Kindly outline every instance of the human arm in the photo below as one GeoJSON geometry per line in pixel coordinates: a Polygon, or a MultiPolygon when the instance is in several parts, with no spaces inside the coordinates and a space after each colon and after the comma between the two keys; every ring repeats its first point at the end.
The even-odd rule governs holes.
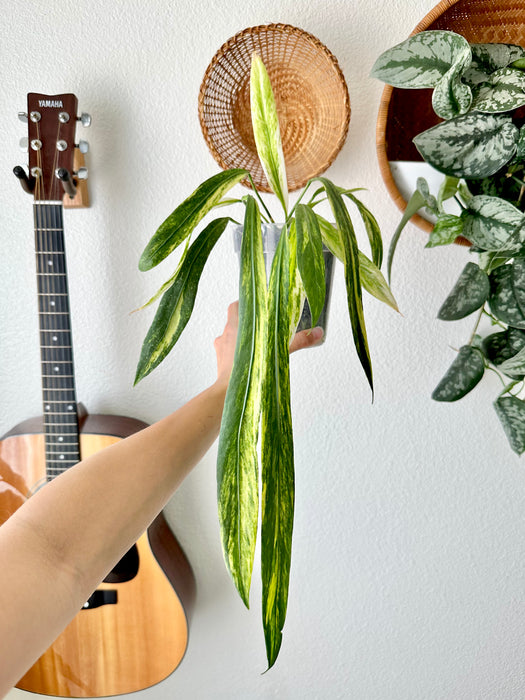
{"type": "MultiPolygon", "coordinates": [[[[200,461],[219,433],[225,396],[231,370],[237,333],[237,304],[229,307],[227,325],[215,344],[217,359],[217,381],[174,413],[148,428],[93,455],[67,471],[31,497],[0,529],[0,561],[2,565],[0,592],[0,698],[9,690],[79,611],[99,583],[154,519],[192,468],[200,461]]],[[[318,337],[304,333],[297,336],[292,349],[314,344],[318,337]]]]}

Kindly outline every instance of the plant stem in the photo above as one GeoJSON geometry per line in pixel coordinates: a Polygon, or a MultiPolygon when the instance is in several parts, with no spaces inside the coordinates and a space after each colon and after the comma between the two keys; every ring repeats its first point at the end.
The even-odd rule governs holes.
{"type": "Polygon", "coordinates": [[[259,193],[252,178],[251,174],[248,174],[248,178],[251,184],[253,190],[256,197],[259,201],[262,207],[266,213],[268,217],[270,222],[275,223],[273,218],[271,214],[266,206],[259,193]]]}
{"type": "Polygon", "coordinates": [[[309,180],[294,205],[288,216],[287,221],[292,217],[298,204],[299,204],[306,193],[312,181],[313,180],[309,180]]]}
{"type": "Polygon", "coordinates": [[[485,309],[485,305],[483,305],[480,310],[479,312],[473,329],[468,343],[470,345],[472,344],[476,334],[478,328],[485,309]]]}

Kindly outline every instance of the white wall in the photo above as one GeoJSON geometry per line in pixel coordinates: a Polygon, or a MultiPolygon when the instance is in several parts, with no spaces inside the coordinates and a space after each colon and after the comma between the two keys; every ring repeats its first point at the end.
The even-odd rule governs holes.
{"type": "MultiPolygon", "coordinates": [[[[498,385],[490,379],[457,406],[431,402],[431,391],[470,330],[470,322],[449,325],[435,320],[435,313],[469,256],[465,249],[424,250],[425,234],[410,226],[400,245],[393,285],[403,316],[367,298],[366,313],[375,371],[376,395],[373,406],[352,347],[340,267],[336,273],[328,338],[323,348],[293,356],[293,413],[296,439],[297,503],[289,611],[281,654],[274,669],[266,674],[257,567],[250,611],[245,610],[226,574],[220,550],[215,501],[214,449],[172,499],[166,513],[196,572],[199,596],[186,658],[171,678],[142,694],[144,698],[246,699],[351,698],[357,700],[516,700],[525,696],[525,477],[522,463],[510,450],[491,406],[498,385]]],[[[150,274],[139,273],[136,260],[156,226],[182,197],[217,169],[201,135],[197,114],[197,95],[203,73],[218,46],[242,28],[276,20],[300,26],[320,38],[338,57],[350,89],[352,112],[348,141],[328,175],[343,185],[368,187],[366,198],[389,241],[399,217],[381,181],[375,155],[375,122],[382,86],[367,76],[378,53],[403,39],[434,4],[432,0],[294,0],[105,2],[92,0],[10,0],[1,6],[0,189],[0,383],[1,391],[0,434],[41,410],[31,203],[11,174],[12,166],[25,161],[17,146],[25,127],[16,119],[28,92],[74,92],[93,118],[88,159],[92,208],[65,214],[78,396],[92,412],[130,415],[152,422],[176,408],[214,379],[215,362],[212,342],[223,326],[227,304],[236,297],[237,266],[230,240],[223,240],[205,272],[193,319],[169,361],[133,390],[134,365],[153,312],[130,315],[172,271],[171,261],[150,274]]],[[[13,691],[9,700],[26,698],[22,691],[13,691]]]]}

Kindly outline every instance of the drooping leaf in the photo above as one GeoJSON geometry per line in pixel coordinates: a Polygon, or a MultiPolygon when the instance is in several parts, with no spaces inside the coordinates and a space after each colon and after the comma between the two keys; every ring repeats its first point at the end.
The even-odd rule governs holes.
{"type": "Polygon", "coordinates": [[[525,54],[525,52],[520,46],[504,44],[471,44],[472,58],[471,65],[465,72],[463,78],[468,84],[475,85],[484,82],[496,71],[500,69],[505,68],[525,54]]]}
{"type": "Polygon", "coordinates": [[[455,241],[457,237],[463,235],[464,220],[460,217],[452,214],[440,214],[429,236],[429,239],[425,247],[430,248],[438,246],[451,244],[455,241]]]}
{"type": "Polygon", "coordinates": [[[488,275],[476,264],[472,262],[468,262],[462,272],[454,287],[441,307],[438,313],[438,318],[446,321],[458,320],[467,316],[474,311],[482,307],[488,298],[490,290],[490,284],[488,275]]]}
{"type": "Polygon", "coordinates": [[[394,233],[390,243],[387,259],[387,279],[391,285],[391,276],[393,260],[395,252],[401,233],[410,220],[421,208],[425,203],[425,198],[417,188],[410,198],[408,202],[400,222],[394,233]]]}
{"type": "Polygon", "coordinates": [[[345,280],[349,315],[353,333],[354,341],[358,356],[372,391],[373,391],[373,378],[364,317],[359,269],[359,259],[357,242],[351,220],[342,198],[335,185],[328,179],[321,177],[316,179],[324,186],[343,244],[344,256],[345,280]]]}
{"type": "Polygon", "coordinates": [[[267,354],[262,406],[261,452],[262,472],[262,516],[261,539],[262,609],[266,648],[269,668],[275,663],[281,644],[287,606],[291,556],[294,504],[294,465],[292,423],[290,400],[289,354],[288,346],[289,247],[287,235],[282,235],[275,254],[270,278],[268,303],[269,315],[267,354]]]}
{"type": "Polygon", "coordinates": [[[295,219],[292,219],[289,227],[289,251],[290,265],[289,272],[290,278],[289,301],[289,315],[290,319],[289,332],[289,343],[291,342],[297,330],[298,325],[302,318],[302,313],[306,296],[304,288],[298,268],[297,263],[297,244],[296,223],[295,219]]]}
{"type": "Polygon", "coordinates": [[[505,431],[507,438],[513,451],[520,455],[525,451],[525,402],[514,396],[504,396],[497,399],[494,405],[497,414],[505,431]]]}
{"type": "Polygon", "coordinates": [[[219,441],[217,465],[217,493],[219,518],[224,557],[233,580],[244,603],[248,606],[259,511],[257,442],[261,407],[261,387],[267,327],[266,278],[258,209],[253,197],[249,196],[246,202],[246,209],[241,247],[239,291],[239,321],[233,368],[226,396],[219,441]]]}
{"type": "Polygon", "coordinates": [[[356,206],[360,214],[367,233],[370,244],[372,255],[372,260],[377,267],[381,268],[383,257],[383,243],[379,226],[375,217],[365,205],[355,196],[351,190],[344,190],[340,192],[352,201],[356,206]]]}
{"type": "Polygon", "coordinates": [[[163,295],[153,321],[144,340],[136,372],[135,385],[158,366],[175,345],[191,316],[200,279],[204,266],[213,247],[225,229],[230,218],[221,218],[211,222],[200,234],[189,249],[173,283],[163,295]]]}
{"type": "Polygon", "coordinates": [[[511,251],[518,252],[525,241],[525,217],[521,211],[508,202],[500,198],[483,195],[479,195],[472,198],[469,203],[468,209],[462,212],[463,226],[463,235],[473,244],[486,251],[511,251]]]}
{"type": "Polygon", "coordinates": [[[458,60],[465,61],[464,54],[470,55],[470,47],[467,41],[461,36],[451,31],[422,31],[383,53],[376,61],[371,72],[372,76],[392,86],[402,88],[433,88],[458,60]]]}
{"type": "Polygon", "coordinates": [[[466,346],[461,347],[456,357],[447,372],[433,392],[432,397],[435,401],[452,402],[461,399],[477,385],[483,376],[484,372],[484,363],[483,356],[479,349],[466,344],[466,346]]]}
{"type": "Polygon", "coordinates": [[[320,228],[323,242],[336,258],[344,263],[345,257],[344,249],[341,235],[338,229],[331,223],[318,214],[316,214],[320,228]]]}
{"type": "Polygon", "coordinates": [[[497,268],[489,276],[491,288],[489,299],[490,308],[494,316],[505,323],[515,328],[525,329],[525,314],[520,304],[519,300],[523,295],[523,289],[516,291],[523,282],[523,278],[520,274],[514,275],[513,264],[508,264],[497,268]]]}
{"type": "MultiPolygon", "coordinates": [[[[509,328],[504,331],[497,332],[490,335],[483,339],[481,348],[487,359],[495,365],[501,370],[504,362],[517,355],[525,346],[525,332],[521,330],[513,328],[509,328]]],[[[509,376],[516,379],[522,376],[518,374],[509,373],[503,369],[502,371],[509,376]]]]}
{"type": "Polygon", "coordinates": [[[486,82],[480,84],[475,93],[472,109],[485,113],[499,113],[511,111],[525,105],[525,73],[519,70],[510,68],[503,68],[493,73],[486,82]]]}
{"type": "Polygon", "coordinates": [[[519,132],[509,117],[501,115],[486,115],[472,112],[450,120],[443,122],[421,133],[414,138],[413,142],[425,161],[441,172],[454,177],[472,179],[488,177],[496,172],[510,160],[516,151],[519,132]]]}
{"type": "Polygon", "coordinates": [[[269,77],[263,62],[255,52],[252,57],[250,84],[250,96],[253,131],[258,155],[265,174],[271,189],[275,193],[282,205],[285,213],[287,212],[288,200],[288,190],[284,157],[282,147],[278,116],[273,93],[269,77]]]}
{"type": "Polygon", "coordinates": [[[432,105],[436,114],[443,119],[450,119],[466,113],[470,109],[472,102],[472,91],[470,87],[461,81],[462,75],[471,62],[471,52],[468,43],[458,53],[453,64],[438,82],[433,92],[432,99],[432,105]]]}
{"type": "Polygon", "coordinates": [[[438,194],[437,201],[438,208],[441,212],[443,209],[443,203],[448,200],[456,196],[460,183],[460,179],[455,177],[446,176],[443,181],[440,187],[438,194]]]}
{"type": "Polygon", "coordinates": [[[298,204],[296,208],[297,261],[298,268],[310,307],[313,326],[317,323],[325,302],[325,264],[323,255],[321,234],[318,221],[314,212],[306,205],[298,204]]]}
{"type": "Polygon", "coordinates": [[[213,176],[200,185],[185,201],[180,204],[160,226],[147,245],[140,258],[139,267],[140,271],[146,271],[157,265],[190,235],[198,224],[211,209],[219,203],[224,194],[243,179],[248,174],[246,170],[238,169],[231,169],[219,173],[213,176]]]}

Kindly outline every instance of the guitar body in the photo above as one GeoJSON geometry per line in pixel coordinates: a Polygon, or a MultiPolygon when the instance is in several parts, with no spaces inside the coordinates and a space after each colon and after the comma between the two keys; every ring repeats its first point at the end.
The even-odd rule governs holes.
{"type": "MultiPolygon", "coordinates": [[[[17,684],[18,688],[37,693],[65,697],[101,697],[133,692],[155,685],[173,672],[183,658],[188,643],[188,622],[195,596],[195,581],[190,564],[161,514],[98,588],[88,602],[54,643],[17,684]]],[[[0,524],[6,520],[26,499],[46,482],[45,444],[41,418],[22,422],[0,441],[0,524]]],[[[88,416],[80,420],[80,445],[83,458],[108,446],[145,427],[144,423],[130,418],[110,416],[88,416]]]]}

